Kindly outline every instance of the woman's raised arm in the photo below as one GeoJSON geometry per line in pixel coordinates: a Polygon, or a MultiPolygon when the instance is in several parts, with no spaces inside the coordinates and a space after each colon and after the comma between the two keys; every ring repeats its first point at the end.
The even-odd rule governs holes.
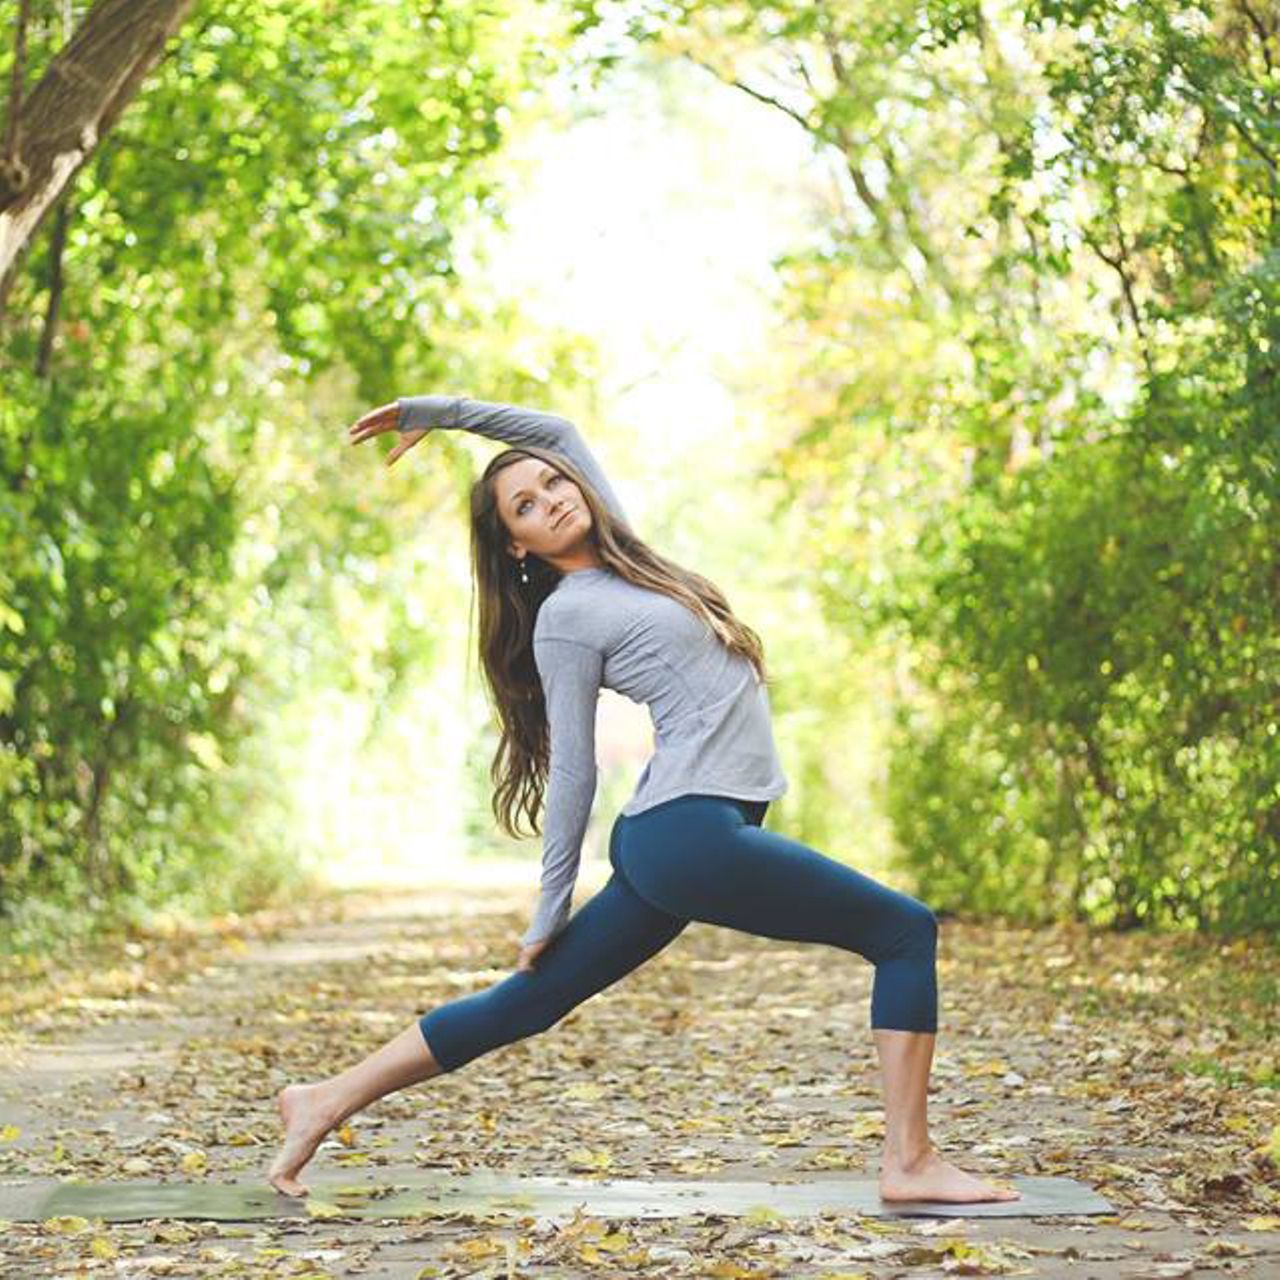
{"type": "Polygon", "coordinates": [[[401,433],[430,429],[462,429],[511,445],[532,444],[560,453],[576,466],[599,494],[612,514],[630,526],[629,520],[606,475],[574,424],[561,416],[519,406],[444,395],[398,397],[399,415],[397,426],[401,433]]]}

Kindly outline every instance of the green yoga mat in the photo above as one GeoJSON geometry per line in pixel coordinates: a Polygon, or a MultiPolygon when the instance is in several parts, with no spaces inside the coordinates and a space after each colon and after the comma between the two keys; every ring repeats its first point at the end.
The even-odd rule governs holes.
{"type": "Polygon", "coordinates": [[[169,1219],[240,1221],[338,1216],[361,1219],[398,1219],[456,1215],[569,1218],[580,1208],[591,1217],[654,1218],[706,1215],[740,1216],[764,1207],[787,1218],[837,1211],[870,1216],[1025,1217],[1112,1213],[1114,1207],[1086,1185],[1064,1177],[1016,1177],[1008,1180],[1023,1196],[1017,1201],[959,1204],[919,1202],[885,1204],[879,1198],[876,1180],[861,1178],[782,1182],[651,1181],[639,1180],[595,1181],[548,1177],[521,1177],[488,1172],[438,1177],[416,1171],[365,1184],[315,1177],[309,1198],[299,1200],[281,1195],[261,1184],[200,1182],[0,1183],[0,1219],[32,1222],[66,1214],[112,1222],[169,1219]]]}

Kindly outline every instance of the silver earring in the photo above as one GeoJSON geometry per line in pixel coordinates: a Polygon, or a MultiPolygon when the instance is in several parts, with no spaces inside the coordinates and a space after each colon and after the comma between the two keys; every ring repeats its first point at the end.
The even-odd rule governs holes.
{"type": "Polygon", "coordinates": [[[518,561],[522,584],[527,585],[529,581],[526,568],[525,558],[522,558],[518,561]]]}

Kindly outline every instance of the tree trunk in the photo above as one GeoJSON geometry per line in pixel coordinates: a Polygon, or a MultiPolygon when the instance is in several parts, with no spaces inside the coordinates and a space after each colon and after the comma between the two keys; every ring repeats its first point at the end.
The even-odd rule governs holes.
{"type": "Polygon", "coordinates": [[[0,181],[0,315],[4,308],[18,261],[48,212],[142,86],[142,81],[162,56],[166,44],[192,8],[195,0],[98,0],[70,41],[54,58],[43,77],[17,108],[13,156],[0,181]]]}

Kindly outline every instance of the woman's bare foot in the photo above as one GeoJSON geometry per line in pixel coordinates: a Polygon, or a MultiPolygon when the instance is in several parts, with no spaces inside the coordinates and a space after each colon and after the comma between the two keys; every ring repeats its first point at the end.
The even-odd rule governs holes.
{"type": "Polygon", "coordinates": [[[306,1196],[309,1190],[297,1181],[297,1175],[312,1157],[320,1142],[339,1119],[324,1104],[321,1097],[322,1089],[320,1085],[290,1085],[282,1089],[277,1097],[277,1104],[285,1130],[284,1143],[268,1171],[267,1180],[277,1190],[289,1196],[306,1196]]]}
{"type": "Polygon", "coordinates": [[[1015,1189],[997,1187],[966,1173],[942,1158],[935,1150],[931,1149],[922,1157],[908,1162],[894,1161],[886,1157],[882,1162],[879,1184],[880,1198],[887,1201],[928,1201],[961,1203],[1018,1200],[1022,1194],[1015,1189]]]}

